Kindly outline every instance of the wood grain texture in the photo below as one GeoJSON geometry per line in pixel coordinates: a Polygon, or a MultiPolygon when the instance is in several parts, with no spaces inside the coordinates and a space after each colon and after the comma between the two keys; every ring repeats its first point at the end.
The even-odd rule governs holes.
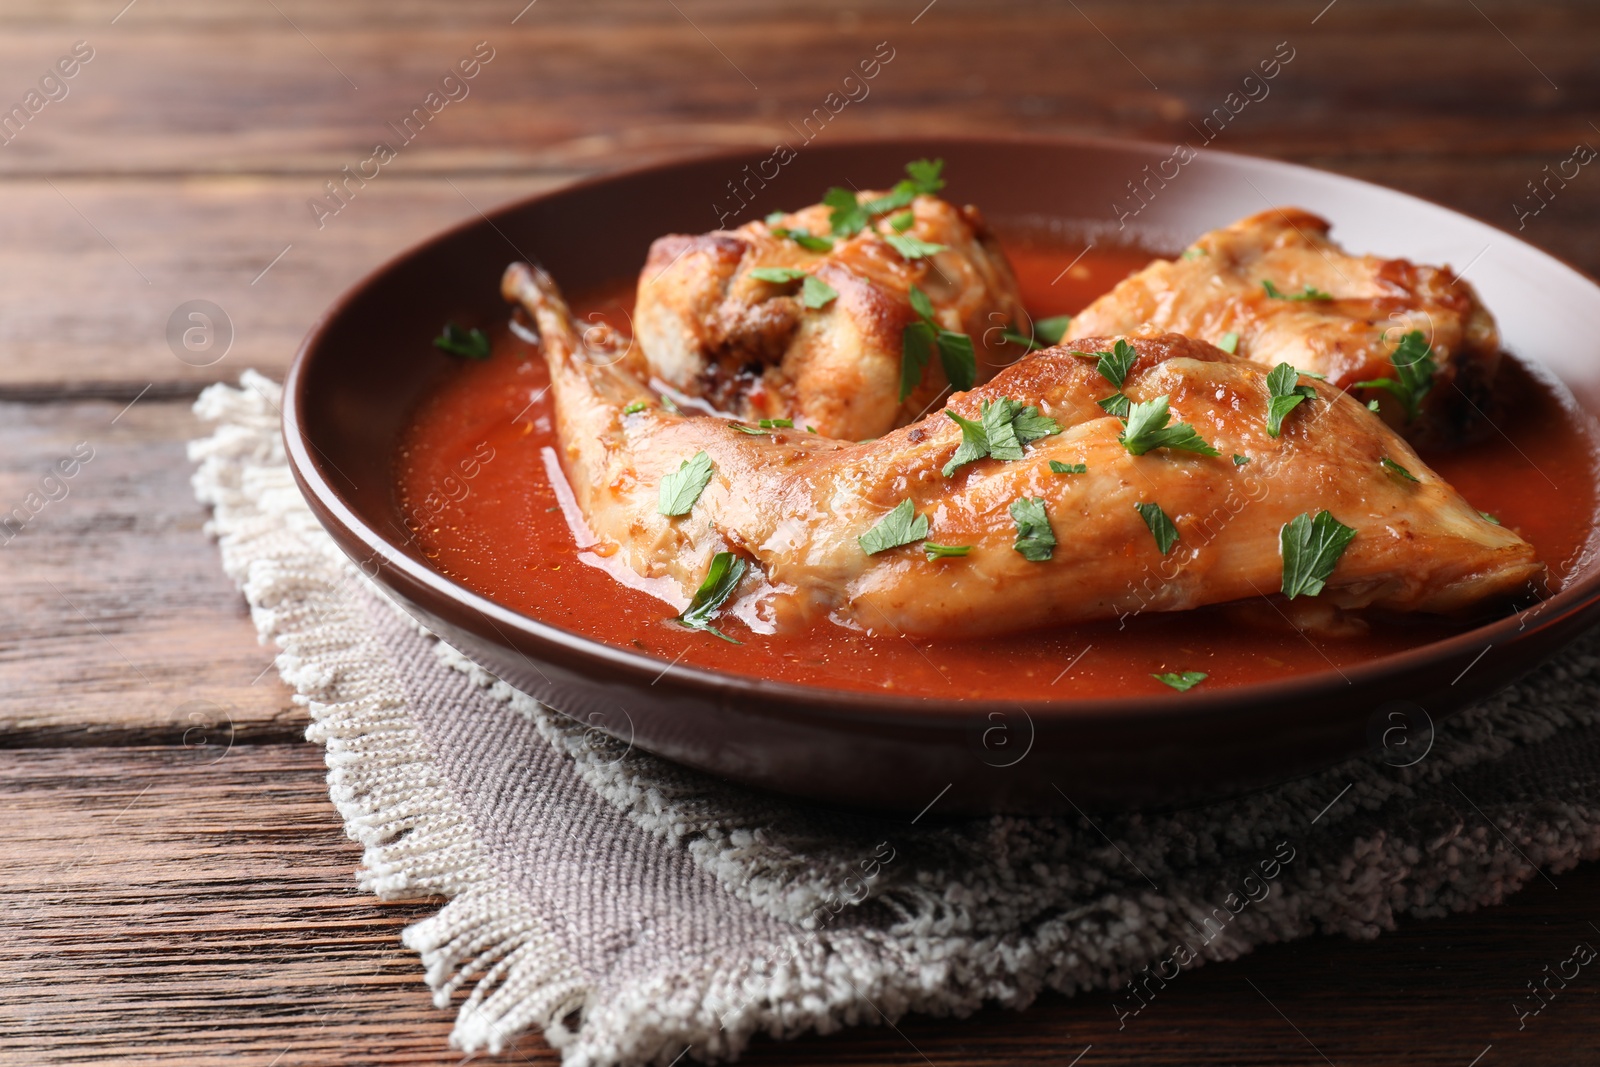
{"type": "MultiPolygon", "coordinates": [[[[221,753],[181,747],[0,752],[0,850],[8,857],[0,893],[0,965],[9,993],[0,1000],[0,1065],[58,1063],[293,1065],[458,1064],[445,1043],[453,1011],[433,1008],[418,977],[417,959],[398,940],[401,927],[427,914],[436,902],[377,903],[353,888],[359,849],[344,839],[326,797],[321,751],[307,745],[240,745],[221,753]]],[[[1526,982],[1567,956],[1576,940],[1600,941],[1587,922],[1600,891],[1600,870],[1592,866],[1531,885],[1507,905],[1473,916],[1414,923],[1373,943],[1324,938],[1265,949],[1241,960],[1182,973],[1121,1031],[1107,992],[1045,997],[1028,1012],[985,1011],[965,1021],[922,1018],[786,1043],[759,1042],[744,1062],[752,1064],[1068,1064],[1090,1044],[1082,1064],[1321,1064],[1391,1066],[1396,1063],[1464,1067],[1491,1045],[1481,1064],[1586,1064],[1600,1043],[1600,978],[1585,972],[1519,1033],[1511,1004],[1526,982]]],[[[508,1053],[505,1062],[547,1064],[556,1056],[532,1036],[508,1053]]]]}
{"type": "Polygon", "coordinates": [[[0,745],[150,743],[202,745],[301,735],[305,717],[270,667],[274,650],[258,644],[242,598],[220,568],[216,547],[202,531],[206,515],[193,496],[184,443],[205,431],[184,403],[141,401],[125,409],[125,403],[0,404],[0,520],[0,576],[0,745]],[[91,457],[65,478],[56,465],[86,452],[91,457]]]}

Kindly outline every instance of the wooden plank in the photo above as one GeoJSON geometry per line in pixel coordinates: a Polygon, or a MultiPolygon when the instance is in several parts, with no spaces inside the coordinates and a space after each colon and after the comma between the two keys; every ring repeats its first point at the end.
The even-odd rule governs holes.
{"type": "MultiPolygon", "coordinates": [[[[353,888],[357,849],[344,839],[326,798],[320,750],[304,744],[237,746],[223,757],[181,747],[0,752],[0,841],[8,876],[0,885],[0,971],[9,979],[0,1006],[0,1062],[223,1065],[459,1064],[445,1046],[452,1013],[431,1007],[415,957],[398,943],[399,928],[428,913],[432,903],[379,904],[353,888]]],[[[754,1064],[1067,1065],[1092,1045],[1082,1064],[1281,1064],[1334,1062],[1342,1066],[1410,1064],[1466,1067],[1490,1045],[1481,1065],[1589,1063],[1600,1037],[1600,979],[1584,971],[1520,1032],[1510,1004],[1581,941],[1600,940],[1587,921],[1600,901],[1600,866],[1555,875],[1557,890],[1537,880],[1507,905],[1469,916],[1414,923],[1373,943],[1327,938],[1268,948],[1239,961],[1181,973],[1120,1031],[1108,992],[1045,998],[1025,1014],[990,1009],[964,1021],[922,1018],[786,1043],[759,1042],[744,1062],[754,1064]]],[[[553,1064],[556,1056],[532,1036],[508,1054],[508,1063],[553,1064]]]]}
{"type": "Polygon", "coordinates": [[[19,97],[79,38],[96,49],[61,101],[47,103],[0,155],[0,174],[60,174],[329,171],[355,163],[479,41],[488,41],[495,58],[395,164],[401,170],[594,167],[710,142],[767,142],[785,136],[885,40],[895,52],[865,99],[845,110],[827,135],[871,136],[910,130],[1003,130],[1183,138],[1285,40],[1296,56],[1265,98],[1242,112],[1225,137],[1235,149],[1294,157],[1333,146],[1368,155],[1550,153],[1589,135],[1599,89],[1589,67],[1600,14],[1592,5],[1432,4],[1417,10],[1346,0],[1314,23],[1310,4],[1019,4],[997,8],[970,0],[944,0],[917,17],[920,5],[884,0],[843,8],[787,3],[773,7],[693,0],[675,6],[643,0],[525,6],[510,0],[422,8],[376,22],[362,6],[287,0],[277,4],[207,5],[139,3],[111,24],[107,3],[80,4],[67,17],[34,1],[6,11],[0,67],[13,73],[2,100],[19,97]]]}
{"type": "Polygon", "coordinates": [[[152,383],[185,385],[191,394],[208,381],[233,380],[248,366],[280,377],[309,326],[337,294],[398,251],[485,208],[550,187],[553,178],[481,177],[417,179],[394,176],[372,183],[320,232],[305,204],[314,187],[307,179],[223,177],[179,181],[163,178],[109,181],[67,179],[6,183],[7,210],[0,217],[0,391],[11,396],[94,394],[131,398],[152,383]],[[180,305],[200,298],[221,306],[232,326],[231,349],[192,352],[168,341],[169,322],[180,305]]]}
{"type": "Polygon", "coordinates": [[[0,532],[0,745],[104,743],[108,740],[187,744],[213,752],[233,741],[300,736],[306,719],[269,667],[274,650],[258,645],[242,599],[222,571],[217,550],[201,530],[207,515],[193,497],[183,443],[204,430],[183,403],[142,401],[138,403],[0,404],[0,518],[12,520],[0,532]],[[62,476],[62,460],[74,473],[62,476]]]}

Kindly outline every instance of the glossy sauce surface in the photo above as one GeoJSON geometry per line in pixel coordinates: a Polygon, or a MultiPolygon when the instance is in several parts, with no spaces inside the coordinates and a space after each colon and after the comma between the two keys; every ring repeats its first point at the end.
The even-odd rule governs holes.
{"type": "MultiPolygon", "coordinates": [[[[407,525],[437,570],[505,606],[574,633],[670,661],[808,685],[893,692],[943,699],[1050,699],[1168,691],[1151,673],[1203,670],[1208,690],[1339,669],[1449,636],[1485,620],[1371,619],[1368,633],[1340,638],[1310,637],[1290,628],[1267,600],[973,640],[910,640],[894,633],[865,634],[826,624],[803,633],[760,636],[729,620],[725,628],[741,646],[672,623],[673,608],[615,580],[595,552],[580,550],[559,504],[564,485],[550,477],[557,446],[544,364],[533,349],[506,332],[488,361],[462,363],[417,410],[396,455],[396,499],[407,525]]],[[[1424,459],[1470,501],[1528,539],[1550,568],[1549,591],[1559,590],[1588,550],[1596,516],[1597,429],[1556,383],[1508,358],[1497,386],[1503,409],[1483,439],[1458,449],[1424,451],[1424,459]]],[[[1027,309],[1037,318],[1074,312],[1150,259],[1149,251],[1121,247],[1052,247],[1007,241],[1027,309]]],[[[633,284],[626,282],[572,301],[579,317],[628,330],[633,284]]]]}

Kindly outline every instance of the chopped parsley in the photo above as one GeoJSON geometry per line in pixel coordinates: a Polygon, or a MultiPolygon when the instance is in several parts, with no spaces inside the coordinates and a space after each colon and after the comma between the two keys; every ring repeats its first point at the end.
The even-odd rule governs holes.
{"type": "Polygon", "coordinates": [[[730,421],[728,424],[732,429],[748,435],[762,435],[766,430],[758,428],[748,426],[738,422],[730,421]]]}
{"type": "Polygon", "coordinates": [[[1493,514],[1486,511],[1479,511],[1479,516],[1486,521],[1497,526],[1503,525],[1501,520],[1493,514]]]}
{"type": "Polygon", "coordinates": [[[775,284],[785,284],[808,276],[808,272],[799,269],[778,267],[758,267],[749,271],[749,276],[755,279],[775,284]]]}
{"type": "Polygon", "coordinates": [[[1240,337],[1238,333],[1233,331],[1229,331],[1223,334],[1216,347],[1230,354],[1236,354],[1240,337]]]}
{"type": "Polygon", "coordinates": [[[1142,503],[1134,505],[1155,540],[1158,547],[1163,555],[1168,554],[1179,539],[1179,532],[1170,518],[1158,504],[1147,504],[1142,503]]]}
{"type": "Polygon", "coordinates": [[[1186,692],[1208,677],[1207,673],[1194,671],[1181,671],[1183,672],[1152,673],[1151,677],[1179,692],[1186,692]]]}
{"type": "Polygon", "coordinates": [[[1236,467],[1241,467],[1245,465],[1250,461],[1249,457],[1237,454],[1232,454],[1232,461],[1236,467]]]}
{"type": "Polygon", "coordinates": [[[913,283],[908,292],[910,304],[919,319],[905,326],[902,336],[902,362],[899,400],[903,402],[921,381],[925,368],[936,349],[946,377],[954,390],[969,390],[976,382],[976,357],[971,339],[965,334],[943,328],[935,319],[931,302],[923,291],[913,283]]]}
{"type": "Polygon", "coordinates": [[[1331,294],[1317,289],[1310,284],[1306,284],[1299,293],[1290,294],[1280,291],[1272,281],[1263,279],[1262,284],[1268,298],[1295,301],[1329,301],[1334,299],[1331,294]]]}
{"type": "Polygon", "coordinates": [[[766,215],[764,221],[770,227],[777,227],[787,217],[787,213],[781,210],[776,210],[766,215]]]}
{"type": "Polygon", "coordinates": [[[1104,410],[1110,415],[1125,419],[1129,416],[1131,403],[1128,397],[1119,391],[1096,402],[1098,406],[1104,410]]]}
{"type": "Polygon", "coordinates": [[[1121,418],[1128,418],[1130,401],[1120,390],[1130,369],[1138,357],[1137,352],[1124,340],[1120,339],[1115,342],[1112,351],[1081,352],[1074,350],[1073,355],[1097,359],[1097,372],[1119,390],[1098,401],[1098,405],[1109,414],[1121,418]]]}
{"type": "Polygon", "coordinates": [[[887,220],[892,229],[897,233],[902,233],[907,230],[914,224],[915,218],[914,213],[909,209],[891,217],[887,220]]]}
{"type": "Polygon", "coordinates": [[[674,517],[688,514],[710,481],[713,471],[712,461],[707,453],[703,450],[683,462],[677,471],[666,474],[660,481],[658,510],[663,516],[674,517]]]}
{"type": "Polygon", "coordinates": [[[1281,434],[1282,423],[1287,414],[1307,399],[1315,398],[1317,394],[1314,387],[1298,384],[1298,373],[1293,366],[1285,362],[1279,362],[1266,377],[1270,395],[1267,422],[1267,431],[1270,436],[1277,437],[1281,434]]]}
{"type": "Polygon", "coordinates": [[[1055,474],[1079,474],[1086,473],[1088,469],[1086,463],[1069,464],[1056,460],[1049,460],[1049,469],[1055,474]]]}
{"type": "Polygon", "coordinates": [[[1280,532],[1280,550],[1283,563],[1282,591],[1290,600],[1300,595],[1316,596],[1323,590],[1326,580],[1333,572],[1342,554],[1355,535],[1355,530],[1342,524],[1325,509],[1314,516],[1309,513],[1299,515],[1283,526],[1280,532]]]}
{"type": "Polygon", "coordinates": [[[947,245],[924,241],[911,235],[891,233],[883,236],[885,240],[906,260],[915,260],[936,254],[947,249],[947,245]]]}
{"type": "Polygon", "coordinates": [[[831,251],[833,247],[833,241],[826,237],[810,235],[805,229],[789,229],[775,226],[771,231],[775,237],[791,239],[802,247],[810,251],[822,253],[831,251]]]}
{"type": "MultiPolygon", "coordinates": [[[[1431,347],[1421,330],[1412,330],[1405,335],[1395,350],[1391,359],[1395,373],[1393,377],[1355,382],[1354,388],[1382,388],[1393,394],[1401,403],[1405,411],[1407,422],[1414,421],[1420,410],[1421,401],[1431,388],[1437,367],[1432,357],[1431,347]]],[[[1371,410],[1378,410],[1375,400],[1368,405],[1371,410]]]]}
{"type": "Polygon", "coordinates": [[[962,440],[956,452],[941,471],[948,478],[960,467],[986,457],[1002,460],[1019,460],[1023,458],[1023,446],[1041,438],[1060,433],[1062,428],[1056,420],[1041,414],[1036,406],[1002,397],[993,402],[981,401],[979,421],[969,420],[947,408],[944,413],[962,428],[962,440]]]}
{"type": "Polygon", "coordinates": [[[1128,452],[1137,456],[1158,448],[1188,451],[1210,456],[1219,456],[1220,452],[1202,439],[1192,426],[1186,423],[1168,425],[1170,418],[1168,395],[1162,395],[1152,400],[1130,405],[1125,431],[1118,438],[1128,452]]]}
{"type": "Polygon", "coordinates": [[[801,297],[803,306],[809,309],[819,309],[825,306],[837,298],[838,292],[824,281],[814,275],[807,275],[802,285],[801,297]]]}
{"type": "Polygon", "coordinates": [[[475,328],[463,330],[452,322],[445,325],[440,336],[432,340],[433,346],[445,352],[459,357],[476,360],[487,360],[491,353],[491,345],[488,337],[482,330],[475,328]]]}
{"type": "Polygon", "coordinates": [[[1170,685],[1181,693],[1185,693],[1206,680],[1207,674],[1201,670],[1169,670],[1171,671],[1150,676],[1164,685],[1170,685]]]}
{"type": "Polygon", "coordinates": [[[1204,248],[1196,246],[1185,250],[1182,254],[1180,258],[1185,261],[1192,261],[1208,254],[1204,248]]]}
{"type": "Polygon", "coordinates": [[[929,521],[926,516],[916,514],[914,503],[911,498],[906,498],[863,535],[858,537],[858,542],[865,553],[870,556],[926,538],[929,528],[929,521]]]}
{"type": "Polygon", "coordinates": [[[764,430],[776,428],[793,428],[793,420],[788,418],[780,418],[778,419],[761,419],[758,423],[759,427],[764,430]]]}
{"type": "Polygon", "coordinates": [[[901,180],[884,196],[862,201],[853,190],[840,187],[830,188],[823,196],[822,203],[830,207],[830,225],[834,236],[851,236],[865,228],[875,216],[908,207],[917,195],[934,193],[946,185],[941,176],[943,160],[917,160],[906,165],[907,178],[901,180]]]}
{"type": "Polygon", "coordinates": [[[660,397],[660,402],[663,409],[672,414],[682,414],[681,409],[670,394],[662,393],[660,397]]]}
{"type": "Polygon", "coordinates": [[[733,593],[744,576],[747,566],[744,560],[730,552],[719,552],[714,555],[705,578],[694,594],[688,607],[675,620],[683,627],[708,632],[732,644],[743,644],[710,625],[710,621],[733,593]]]}
{"type": "Polygon", "coordinates": [[[644,400],[635,400],[626,405],[623,409],[623,415],[633,414],[644,410],[649,406],[644,400]]]}
{"type": "Polygon", "coordinates": [[[1381,466],[1388,471],[1406,480],[1419,483],[1419,479],[1403,466],[1385,456],[1380,459],[1381,466]]]}
{"type": "Polygon", "coordinates": [[[1376,413],[1381,409],[1377,399],[1372,399],[1367,402],[1366,406],[1369,411],[1376,413]]]}
{"type": "Polygon", "coordinates": [[[926,559],[931,562],[936,559],[967,556],[971,552],[973,545],[945,545],[924,541],[922,547],[926,555],[926,559]]]}
{"type": "Polygon", "coordinates": [[[759,267],[748,272],[750,277],[773,284],[786,284],[803,279],[801,294],[802,304],[809,309],[820,309],[838,297],[837,291],[814,275],[806,271],[792,268],[770,267],[759,267]]]}
{"type": "Polygon", "coordinates": [[[1044,499],[1023,497],[1013,502],[1008,509],[1017,527],[1017,536],[1013,548],[1026,559],[1033,562],[1042,562],[1050,559],[1057,541],[1050,524],[1044,499]]]}

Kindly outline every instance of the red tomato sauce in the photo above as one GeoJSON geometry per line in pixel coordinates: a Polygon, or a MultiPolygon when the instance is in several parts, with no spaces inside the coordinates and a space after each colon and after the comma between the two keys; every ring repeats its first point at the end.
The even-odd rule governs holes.
{"type": "MultiPolygon", "coordinates": [[[[893,633],[867,634],[824,623],[806,632],[756,636],[731,619],[722,621],[739,646],[676,625],[670,606],[609,576],[593,552],[579,550],[547,473],[545,450],[557,448],[544,364],[532,348],[506,331],[488,361],[463,363],[421,404],[396,453],[396,500],[408,526],[437,570],[500,604],[571,632],[669,661],[800,684],[951,699],[1085,698],[1168,691],[1152,673],[1202,670],[1207,690],[1340,669],[1445,637],[1485,621],[1419,617],[1372,619],[1365,634],[1336,638],[1308,636],[1290,628],[1266,602],[1220,606],[975,639],[909,640],[893,633]]],[[[1423,453],[1429,464],[1471,502],[1526,538],[1550,568],[1549,591],[1561,589],[1589,545],[1596,518],[1597,433],[1592,420],[1548,377],[1507,358],[1497,389],[1506,401],[1495,432],[1468,446],[1423,453]]],[[[1026,306],[1035,318],[1073,313],[1149,261],[1151,252],[1124,246],[1066,247],[1007,241],[1026,306]]],[[[628,330],[633,293],[631,280],[572,301],[578,315],[628,330]]]]}

